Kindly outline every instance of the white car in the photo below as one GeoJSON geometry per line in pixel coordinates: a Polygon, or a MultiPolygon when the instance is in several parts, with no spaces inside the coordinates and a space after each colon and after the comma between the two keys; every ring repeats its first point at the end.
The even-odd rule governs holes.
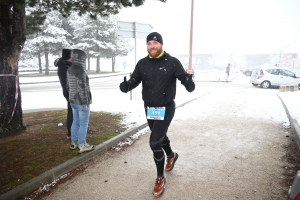
{"type": "Polygon", "coordinates": [[[264,67],[260,68],[255,68],[252,72],[251,79],[250,77],[250,82],[255,86],[260,86],[263,88],[269,88],[272,86],[279,86],[284,85],[293,86],[291,85],[298,86],[299,90],[300,88],[300,80],[299,76],[295,73],[288,69],[276,67],[264,67]]]}

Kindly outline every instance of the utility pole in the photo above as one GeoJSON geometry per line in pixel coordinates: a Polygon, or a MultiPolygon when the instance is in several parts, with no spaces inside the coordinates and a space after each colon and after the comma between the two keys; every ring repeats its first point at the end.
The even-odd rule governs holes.
{"type": "Polygon", "coordinates": [[[193,16],[194,4],[194,0],[191,0],[191,14],[190,29],[190,40],[189,55],[189,62],[188,69],[191,69],[192,67],[192,51],[193,35],[193,16]]]}

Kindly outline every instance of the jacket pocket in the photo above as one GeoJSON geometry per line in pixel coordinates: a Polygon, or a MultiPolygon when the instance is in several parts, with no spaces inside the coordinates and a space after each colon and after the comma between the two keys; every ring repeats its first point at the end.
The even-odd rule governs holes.
{"type": "MultiPolygon", "coordinates": [[[[172,102],[175,96],[175,90],[176,84],[173,83],[173,80],[172,83],[168,85],[168,88],[167,86],[164,92],[165,98],[167,101],[168,102],[172,102]]],[[[176,79],[175,80],[176,82],[176,79]]]]}

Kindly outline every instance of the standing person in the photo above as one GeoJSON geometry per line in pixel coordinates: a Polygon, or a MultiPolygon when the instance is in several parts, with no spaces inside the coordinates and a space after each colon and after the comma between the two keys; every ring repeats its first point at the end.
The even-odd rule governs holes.
{"type": "Polygon", "coordinates": [[[226,67],[226,75],[227,73],[226,77],[226,81],[227,83],[229,78],[230,72],[230,63],[228,63],[228,65],[226,67]]]}
{"type": "Polygon", "coordinates": [[[67,71],[67,88],[69,92],[69,101],[72,108],[73,116],[73,122],[71,128],[71,144],[70,149],[74,149],[79,148],[79,153],[81,153],[94,150],[94,145],[90,145],[86,142],[86,138],[89,120],[90,114],[90,105],[92,102],[92,97],[91,95],[88,76],[85,71],[86,59],[86,55],[84,51],[77,49],[73,49],[71,53],[72,65],[67,71]]]}
{"type": "Polygon", "coordinates": [[[73,120],[72,108],[69,102],[69,93],[66,87],[67,79],[67,71],[68,69],[71,65],[72,64],[71,59],[71,50],[69,49],[63,49],[62,52],[62,57],[55,60],[54,65],[58,67],[57,72],[57,74],[59,78],[63,93],[63,96],[66,98],[67,102],[67,117],[66,121],[67,127],[67,139],[71,139],[71,128],[73,120]]]}
{"type": "Polygon", "coordinates": [[[125,93],[137,87],[142,81],[142,98],[144,102],[144,106],[148,124],[151,131],[149,144],[153,152],[154,161],[157,169],[157,176],[153,192],[153,196],[160,196],[164,191],[166,182],[166,178],[164,175],[165,153],[167,157],[167,162],[165,167],[165,171],[171,171],[173,168],[178,157],[178,153],[172,151],[169,139],[167,135],[167,131],[175,113],[175,103],[174,101],[176,93],[176,79],[180,80],[185,87],[187,91],[191,92],[196,88],[192,78],[192,69],[185,71],[179,60],[176,58],[171,56],[163,50],[163,40],[161,34],[154,32],[148,35],[146,39],[147,49],[149,55],[142,59],[137,63],[130,79],[127,82],[125,76],[123,81],[120,85],[120,90],[125,93]]]}
{"type": "Polygon", "coordinates": [[[127,68],[127,63],[128,62],[124,61],[123,62],[124,72],[125,70],[126,66],[127,68]]]}

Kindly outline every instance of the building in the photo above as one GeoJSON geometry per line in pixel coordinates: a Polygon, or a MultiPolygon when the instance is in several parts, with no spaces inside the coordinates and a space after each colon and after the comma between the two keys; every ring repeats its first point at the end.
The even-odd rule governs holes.
{"type": "MultiPolygon", "coordinates": [[[[228,63],[232,63],[232,67],[235,67],[239,69],[252,68],[262,65],[269,65],[273,66],[276,64],[280,66],[292,69],[300,67],[295,65],[297,60],[297,53],[283,53],[281,54],[246,54],[235,57],[233,54],[224,60],[224,56],[221,60],[221,57],[223,57],[216,54],[193,54],[192,61],[192,65],[195,70],[207,70],[217,68],[224,68],[228,63]]],[[[185,68],[187,68],[189,63],[189,54],[182,54],[177,56],[177,57],[185,68]]]]}

